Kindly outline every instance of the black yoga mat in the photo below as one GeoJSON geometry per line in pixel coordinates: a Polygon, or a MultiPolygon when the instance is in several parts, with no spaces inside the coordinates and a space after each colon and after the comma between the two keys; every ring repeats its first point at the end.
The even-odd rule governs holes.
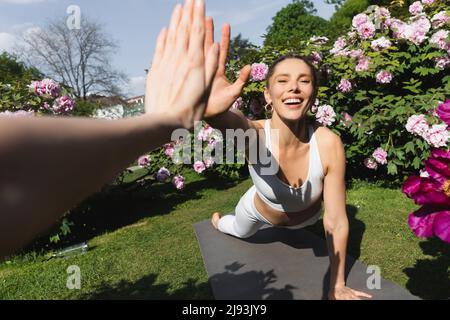
{"type": "MultiPolygon", "coordinates": [[[[295,300],[313,300],[326,299],[329,286],[329,261],[327,248],[325,240],[304,229],[295,230],[265,226],[249,239],[240,239],[224,234],[213,228],[209,220],[196,223],[194,227],[215,299],[220,300],[264,300],[268,299],[295,300]]],[[[346,283],[351,288],[369,293],[377,300],[413,300],[418,299],[403,288],[389,281],[382,279],[382,269],[379,289],[372,287],[377,285],[374,275],[376,271],[348,256],[346,266],[346,283]],[[368,282],[373,289],[368,288],[368,282]]]]}

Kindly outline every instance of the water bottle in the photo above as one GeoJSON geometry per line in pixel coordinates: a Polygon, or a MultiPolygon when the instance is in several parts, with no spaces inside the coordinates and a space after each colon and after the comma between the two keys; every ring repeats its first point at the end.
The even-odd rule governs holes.
{"type": "Polygon", "coordinates": [[[83,254],[87,251],[89,247],[87,243],[85,242],[79,244],[68,247],[58,251],[51,256],[53,257],[60,258],[78,255],[79,254],[83,254]]]}

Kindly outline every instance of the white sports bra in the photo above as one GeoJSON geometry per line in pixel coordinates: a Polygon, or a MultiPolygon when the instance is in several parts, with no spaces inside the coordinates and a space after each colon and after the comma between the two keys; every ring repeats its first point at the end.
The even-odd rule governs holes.
{"type": "MultiPolygon", "coordinates": [[[[307,177],[302,186],[295,188],[280,180],[276,174],[265,175],[261,174],[261,170],[271,165],[264,165],[260,163],[253,164],[249,164],[249,171],[255,187],[258,194],[262,200],[275,210],[283,212],[297,212],[305,210],[317,202],[322,195],[323,187],[323,180],[324,175],[321,161],[317,143],[315,136],[314,128],[310,125],[309,130],[309,142],[310,146],[309,157],[309,167],[307,177]]],[[[276,161],[272,154],[270,120],[266,120],[264,125],[265,139],[265,145],[269,157],[271,157],[271,161],[276,161]]]]}

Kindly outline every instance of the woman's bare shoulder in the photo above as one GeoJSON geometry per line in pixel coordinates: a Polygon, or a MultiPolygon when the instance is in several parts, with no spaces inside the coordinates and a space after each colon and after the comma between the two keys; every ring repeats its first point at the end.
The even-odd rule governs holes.
{"type": "Polygon", "coordinates": [[[342,141],[339,135],[334,132],[330,129],[326,127],[316,123],[312,126],[314,126],[314,130],[317,138],[318,143],[323,145],[327,147],[335,146],[339,146],[342,145],[342,141]]]}

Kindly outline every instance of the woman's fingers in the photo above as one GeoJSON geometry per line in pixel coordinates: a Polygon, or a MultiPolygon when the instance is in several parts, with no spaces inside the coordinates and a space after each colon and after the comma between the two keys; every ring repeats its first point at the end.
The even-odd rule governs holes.
{"type": "Polygon", "coordinates": [[[202,64],[204,61],[204,53],[205,31],[205,7],[204,0],[195,0],[194,14],[192,28],[190,35],[188,55],[196,65],[202,64]]]}
{"type": "Polygon", "coordinates": [[[166,43],[166,47],[165,54],[170,56],[173,52],[175,48],[177,34],[178,26],[180,22],[182,11],[182,7],[179,3],[175,8],[172,14],[171,20],[168,31],[166,43]]]}
{"type": "Polygon", "coordinates": [[[231,85],[229,92],[231,92],[232,96],[237,98],[241,93],[249,78],[251,73],[251,67],[250,65],[246,65],[241,69],[239,77],[235,82],[235,83],[231,85]]]}
{"type": "Polygon", "coordinates": [[[152,64],[151,68],[158,67],[161,61],[164,54],[166,44],[167,34],[167,29],[163,28],[160,32],[158,37],[154,55],[153,58],[152,64]]]}
{"type": "Polygon", "coordinates": [[[205,29],[206,27],[205,36],[205,49],[204,47],[205,56],[207,56],[210,49],[213,46],[214,42],[214,25],[212,17],[206,17],[205,22],[205,29]]]}
{"type": "Polygon", "coordinates": [[[359,297],[372,298],[372,295],[362,292],[356,290],[352,290],[353,294],[359,297]]]}
{"type": "Polygon", "coordinates": [[[218,43],[214,43],[211,47],[207,54],[205,64],[206,87],[210,87],[211,84],[217,71],[219,58],[219,53],[220,47],[218,43]]]}
{"type": "Polygon", "coordinates": [[[186,0],[186,1],[181,14],[181,19],[177,31],[177,37],[180,37],[176,41],[177,46],[176,49],[177,54],[184,56],[188,48],[189,42],[189,36],[191,25],[192,25],[193,3],[194,0],[186,0]]]}
{"type": "Polygon", "coordinates": [[[222,28],[222,35],[220,47],[219,65],[218,70],[218,75],[222,75],[225,74],[225,70],[228,53],[230,41],[230,38],[231,28],[229,24],[224,24],[222,28]]]}

